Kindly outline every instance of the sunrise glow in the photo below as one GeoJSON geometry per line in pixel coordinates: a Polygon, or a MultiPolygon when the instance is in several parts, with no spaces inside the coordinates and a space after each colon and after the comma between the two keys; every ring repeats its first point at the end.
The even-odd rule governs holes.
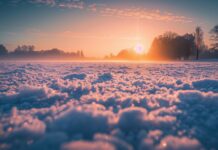
{"type": "Polygon", "coordinates": [[[137,43],[134,48],[135,52],[138,54],[143,54],[145,51],[144,45],[140,43],[137,43]]]}
{"type": "MultiPolygon", "coordinates": [[[[217,17],[216,15],[203,12],[198,8],[193,1],[189,2],[181,2],[173,1],[167,5],[165,1],[137,1],[135,2],[128,0],[124,4],[122,0],[112,1],[102,0],[101,2],[95,1],[91,2],[91,1],[74,0],[70,1],[60,0],[61,1],[53,0],[46,1],[40,0],[28,0],[24,1],[21,0],[13,2],[7,1],[0,3],[1,32],[0,41],[12,51],[19,45],[27,44],[28,45],[34,45],[37,50],[44,50],[53,48],[57,48],[69,52],[80,50],[83,50],[85,54],[91,57],[103,57],[111,53],[115,55],[119,53],[120,50],[128,48],[135,47],[135,51],[140,54],[143,48],[146,54],[154,38],[159,35],[170,30],[179,34],[192,33],[196,25],[199,25],[206,31],[205,36],[205,43],[208,43],[209,39],[208,32],[216,22],[215,21],[217,17]],[[136,45],[139,39],[143,41],[142,44],[136,45]],[[190,6],[197,7],[189,9],[184,6],[190,6]],[[208,23],[202,21],[205,17],[208,23]],[[179,9],[182,5],[185,9],[179,9]],[[199,14],[194,16],[193,14],[199,14]]],[[[201,4],[206,10],[207,6],[211,10],[217,5],[208,6],[207,3],[202,1],[201,4]]]]}

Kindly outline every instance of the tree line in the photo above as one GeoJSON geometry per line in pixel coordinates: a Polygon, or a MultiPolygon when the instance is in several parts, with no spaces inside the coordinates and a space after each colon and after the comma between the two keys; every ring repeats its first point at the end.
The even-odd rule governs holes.
{"type": "Polygon", "coordinates": [[[32,45],[24,45],[18,46],[18,47],[14,49],[14,51],[9,52],[6,47],[2,44],[0,46],[0,57],[7,58],[57,58],[70,58],[68,59],[75,58],[84,58],[85,56],[82,50],[79,50],[75,52],[66,52],[62,50],[55,48],[48,50],[35,50],[35,47],[32,45]]]}
{"type": "Polygon", "coordinates": [[[218,58],[218,25],[215,25],[210,31],[210,38],[211,42],[210,49],[204,42],[204,33],[201,27],[196,27],[195,32],[190,34],[188,33],[184,35],[178,35],[177,33],[171,32],[167,32],[155,38],[152,43],[151,47],[148,54],[145,56],[149,59],[175,59],[179,60],[184,59],[197,59],[202,58],[207,59],[214,58],[218,58]]]}
{"type": "Polygon", "coordinates": [[[142,56],[135,53],[136,52],[132,49],[126,49],[122,50],[116,55],[111,54],[110,56],[106,56],[105,59],[123,59],[130,60],[128,59],[137,60],[149,59],[164,60],[182,60],[205,59],[218,58],[218,25],[216,25],[209,32],[211,36],[210,37],[211,42],[210,49],[204,42],[204,33],[201,27],[196,27],[194,33],[187,33],[183,35],[180,35],[174,32],[165,32],[165,33],[154,38],[148,53],[142,56]]]}
{"type": "Polygon", "coordinates": [[[186,34],[182,36],[172,32],[167,32],[155,38],[152,43],[150,50],[147,56],[148,58],[161,59],[188,59],[190,55],[191,55],[194,48],[194,42],[195,38],[194,35],[190,34],[186,34]]]}
{"type": "MultiPolygon", "coordinates": [[[[152,43],[148,53],[142,56],[137,54],[131,49],[127,49],[123,50],[117,55],[111,55],[106,57],[106,59],[135,59],[133,60],[142,59],[167,59],[180,60],[195,59],[204,58],[202,59],[218,58],[218,24],[210,30],[210,37],[211,43],[210,48],[204,44],[204,33],[201,27],[196,27],[195,32],[193,33],[187,33],[183,35],[179,35],[173,32],[167,32],[155,38],[152,43]]],[[[42,50],[36,51],[34,46],[30,45],[25,45],[19,46],[12,51],[9,52],[5,46],[1,44],[0,47],[0,57],[3,58],[57,58],[71,59],[74,58],[85,58],[83,51],[71,52],[65,52],[62,50],[56,48],[48,50],[42,50]]]]}

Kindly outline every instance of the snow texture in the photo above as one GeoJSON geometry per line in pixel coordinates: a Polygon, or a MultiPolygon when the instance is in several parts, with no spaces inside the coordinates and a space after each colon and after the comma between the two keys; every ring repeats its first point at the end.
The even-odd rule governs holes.
{"type": "Polygon", "coordinates": [[[217,129],[218,125],[218,62],[194,62],[150,63],[104,63],[100,62],[80,63],[39,63],[9,62],[0,64],[0,150],[51,150],[96,150],[142,150],[146,149],[151,150],[202,150],[218,149],[218,133],[217,129]]]}

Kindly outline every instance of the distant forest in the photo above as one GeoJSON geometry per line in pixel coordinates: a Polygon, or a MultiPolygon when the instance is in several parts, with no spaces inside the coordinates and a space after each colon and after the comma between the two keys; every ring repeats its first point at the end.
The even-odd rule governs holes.
{"type": "Polygon", "coordinates": [[[62,50],[56,48],[48,50],[35,50],[35,47],[32,45],[26,45],[18,46],[18,47],[14,49],[14,51],[9,52],[6,47],[2,44],[0,46],[0,57],[6,59],[43,59],[84,59],[85,57],[85,56],[82,50],[79,50],[75,52],[66,52],[62,50]]]}
{"type": "Polygon", "coordinates": [[[196,27],[194,33],[187,33],[183,35],[178,35],[177,33],[171,32],[167,32],[162,35],[160,35],[154,39],[149,50],[147,54],[141,55],[137,54],[133,49],[126,49],[122,50],[116,55],[111,54],[110,56],[106,56],[105,59],[117,59],[130,60],[128,59],[137,60],[192,60],[197,59],[195,60],[202,59],[218,59],[218,25],[216,25],[209,32],[211,36],[210,37],[211,43],[210,47],[205,44],[204,41],[204,33],[201,27],[196,27]]]}
{"type": "MultiPolygon", "coordinates": [[[[116,55],[111,54],[110,56],[107,56],[103,59],[110,60],[192,60],[197,59],[195,60],[202,59],[218,59],[218,24],[209,31],[210,35],[211,44],[209,48],[204,42],[204,33],[201,27],[196,27],[194,33],[187,33],[183,35],[179,35],[173,32],[167,32],[162,35],[160,35],[154,39],[149,50],[147,54],[138,54],[132,49],[126,49],[122,50],[116,55]]],[[[3,59],[50,59],[86,59],[86,58],[82,50],[74,52],[66,52],[62,50],[56,48],[48,50],[35,50],[35,47],[31,45],[27,45],[19,46],[13,51],[8,51],[4,45],[0,45],[0,58],[3,59]]]]}

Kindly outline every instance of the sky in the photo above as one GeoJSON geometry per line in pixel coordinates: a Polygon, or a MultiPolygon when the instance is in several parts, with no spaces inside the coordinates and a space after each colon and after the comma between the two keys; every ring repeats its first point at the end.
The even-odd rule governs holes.
{"type": "Polygon", "coordinates": [[[179,34],[192,33],[194,32],[196,26],[200,26],[203,28],[205,35],[205,42],[209,44],[209,32],[211,28],[217,24],[218,4],[218,0],[184,0],[180,1],[174,0],[92,0],[0,0],[0,43],[4,44],[9,50],[13,50],[18,45],[28,44],[26,45],[35,45],[37,50],[45,49],[58,48],[70,52],[72,51],[83,50],[86,56],[101,57],[111,53],[116,54],[122,49],[131,48],[139,43],[143,45],[145,49],[145,51],[148,50],[154,38],[155,37],[167,31],[172,31],[179,34]]]}

